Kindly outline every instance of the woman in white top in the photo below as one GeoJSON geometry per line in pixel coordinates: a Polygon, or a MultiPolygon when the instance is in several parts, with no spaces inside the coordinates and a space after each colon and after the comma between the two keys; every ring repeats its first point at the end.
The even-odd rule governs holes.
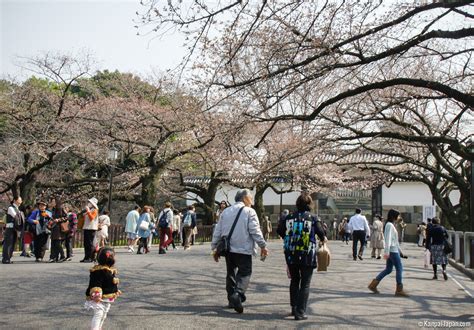
{"type": "Polygon", "coordinates": [[[384,233],[385,239],[384,258],[386,261],[386,267],[382,272],[378,274],[376,278],[372,280],[368,287],[373,293],[379,293],[377,286],[383,278],[392,272],[394,265],[396,269],[396,281],[397,285],[395,295],[400,296],[408,297],[407,293],[403,291],[402,277],[403,269],[401,261],[401,253],[399,243],[397,230],[396,229],[394,223],[400,219],[400,212],[394,209],[390,209],[387,216],[384,233]]]}

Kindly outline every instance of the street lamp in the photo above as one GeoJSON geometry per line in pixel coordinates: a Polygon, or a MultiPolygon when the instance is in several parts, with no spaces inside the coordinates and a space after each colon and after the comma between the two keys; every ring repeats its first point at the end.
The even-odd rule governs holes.
{"type": "MultiPolygon", "coordinates": [[[[470,165],[470,216],[471,222],[470,227],[471,225],[471,231],[473,231],[474,233],[474,161],[471,160],[470,165]]],[[[474,142],[471,138],[467,144],[469,152],[472,156],[474,153],[474,142]]]]}
{"type": "Polygon", "coordinates": [[[111,208],[112,196],[113,173],[113,163],[117,160],[119,156],[120,148],[114,144],[112,144],[109,148],[107,155],[107,159],[109,163],[110,168],[109,171],[109,184],[108,205],[108,211],[110,212],[111,208]]]}
{"type": "Polygon", "coordinates": [[[279,213],[279,217],[281,217],[282,211],[282,202],[283,190],[286,184],[284,178],[280,176],[277,180],[276,183],[276,184],[280,191],[280,198],[279,213]]]}

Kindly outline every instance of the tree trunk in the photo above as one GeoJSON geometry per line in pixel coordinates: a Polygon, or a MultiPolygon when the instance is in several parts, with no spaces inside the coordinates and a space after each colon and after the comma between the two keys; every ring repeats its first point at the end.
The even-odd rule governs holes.
{"type": "Polygon", "coordinates": [[[470,218],[470,191],[460,191],[461,195],[459,199],[459,204],[453,205],[449,197],[441,194],[441,192],[437,188],[436,183],[430,187],[432,195],[438,206],[441,210],[441,215],[440,219],[442,225],[448,228],[452,228],[457,231],[470,231],[470,227],[471,223],[470,218]]]}
{"type": "Polygon", "coordinates": [[[157,188],[162,172],[161,170],[153,170],[147,175],[142,177],[142,182],[141,201],[142,205],[148,205],[157,208],[156,202],[157,192],[157,188]]]}
{"type": "Polygon", "coordinates": [[[268,188],[268,184],[257,184],[256,189],[256,191],[254,201],[254,208],[260,221],[260,223],[265,215],[265,211],[263,199],[263,195],[267,188],[268,188]]]}
{"type": "Polygon", "coordinates": [[[23,201],[23,205],[28,206],[26,205],[34,206],[36,202],[36,196],[37,192],[36,185],[36,175],[32,175],[25,178],[21,180],[18,186],[19,186],[19,192],[21,197],[23,201]]]}
{"type": "Polygon", "coordinates": [[[441,222],[445,227],[451,227],[457,231],[471,231],[470,225],[471,227],[470,218],[470,205],[469,207],[470,202],[469,198],[465,198],[465,195],[463,199],[462,197],[459,204],[446,209],[442,209],[441,222]]]}
{"type": "Polygon", "coordinates": [[[222,181],[218,178],[211,178],[208,188],[205,195],[202,198],[204,202],[203,208],[204,210],[204,216],[203,223],[209,225],[213,224],[215,221],[215,212],[214,212],[216,205],[215,197],[218,189],[222,181]]]}

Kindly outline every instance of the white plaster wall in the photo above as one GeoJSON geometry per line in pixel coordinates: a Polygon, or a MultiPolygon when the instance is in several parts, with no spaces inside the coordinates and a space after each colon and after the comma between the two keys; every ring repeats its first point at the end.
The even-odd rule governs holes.
{"type": "MultiPolygon", "coordinates": [[[[384,185],[382,191],[382,205],[405,206],[415,206],[432,205],[433,201],[431,193],[429,189],[425,184],[417,182],[394,182],[389,188],[384,185]]],[[[453,204],[457,204],[460,196],[459,191],[455,191],[451,193],[450,198],[453,204]]]]}
{"type": "MultiPolygon", "coordinates": [[[[394,182],[389,188],[384,185],[382,192],[382,205],[401,206],[417,206],[432,205],[432,196],[427,186],[421,183],[411,182],[394,182]]],[[[218,191],[216,195],[216,200],[218,201],[225,200],[233,204],[235,195],[239,189],[229,185],[223,185],[218,191]]],[[[280,204],[280,195],[275,193],[270,187],[264,194],[264,205],[268,206],[280,204]]],[[[300,193],[300,191],[297,191],[283,194],[282,205],[293,205],[300,193]]],[[[460,195],[458,191],[454,191],[450,197],[454,205],[458,203],[460,195]]],[[[186,201],[188,205],[194,203],[191,199],[196,195],[187,193],[190,200],[186,201]]]]}
{"type": "MultiPolygon", "coordinates": [[[[216,200],[219,201],[223,200],[227,201],[231,204],[234,204],[234,199],[236,194],[239,189],[232,186],[227,185],[223,185],[218,191],[216,195],[216,200]]],[[[273,205],[280,205],[280,195],[275,193],[270,187],[265,192],[263,197],[264,201],[264,205],[268,206],[273,205]]],[[[297,198],[300,194],[300,191],[291,192],[283,194],[282,203],[284,205],[291,205],[295,204],[297,198]]],[[[188,198],[195,198],[195,195],[188,193],[188,198]]],[[[193,203],[193,200],[188,200],[187,203],[189,205],[193,203]]],[[[256,190],[253,190],[254,195],[256,190]]]]}
{"type": "Polygon", "coordinates": [[[423,184],[411,182],[394,182],[389,188],[384,185],[382,189],[382,205],[403,206],[428,205],[432,205],[432,199],[431,194],[427,186],[423,184]]]}

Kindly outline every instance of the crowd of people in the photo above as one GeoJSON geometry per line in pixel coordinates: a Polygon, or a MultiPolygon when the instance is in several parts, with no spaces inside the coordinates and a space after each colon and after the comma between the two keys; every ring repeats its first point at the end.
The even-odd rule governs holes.
{"type": "Polygon", "coordinates": [[[22,244],[22,256],[26,257],[30,257],[34,256],[36,262],[42,262],[48,249],[50,250],[49,262],[58,262],[71,261],[73,256],[73,241],[75,233],[77,229],[78,221],[77,215],[72,210],[71,206],[62,203],[60,198],[51,199],[48,204],[44,201],[40,201],[33,207],[22,207],[22,201],[21,197],[15,197],[7,211],[3,243],[2,264],[8,264],[13,263],[12,258],[14,249],[18,241],[22,244]]]}
{"type": "MultiPolygon", "coordinates": [[[[312,274],[318,263],[316,256],[318,248],[328,241],[328,232],[347,242],[352,237],[352,256],[354,261],[363,260],[364,249],[369,241],[372,249],[371,258],[386,259],[385,267],[368,285],[369,290],[379,294],[378,286],[387,275],[396,270],[396,296],[409,297],[403,286],[403,253],[396,225],[403,221],[398,210],[390,209],[385,220],[378,214],[370,226],[359,207],[348,221],[345,217],[340,224],[334,223],[329,227],[311,212],[313,203],[308,191],[303,191],[296,201],[295,212],[284,211],[278,223],[277,233],[283,239],[284,255],[290,280],[289,290],[291,313],[295,320],[307,320],[306,310],[312,274]]],[[[115,250],[106,246],[110,221],[108,212],[99,215],[96,197],[89,199],[86,206],[78,215],[58,198],[48,203],[41,201],[26,215],[21,209],[22,200],[18,197],[13,200],[8,210],[3,246],[3,264],[11,263],[13,248],[21,232],[26,256],[32,244],[36,261],[41,262],[45,255],[47,240],[51,240],[50,262],[70,261],[73,253],[71,239],[78,228],[84,230],[84,258],[81,262],[98,262],[91,270],[89,285],[86,291],[86,308],[94,310],[93,326],[102,326],[112,302],[119,296],[117,272],[113,267],[115,260],[115,250]]],[[[252,271],[252,256],[257,254],[258,246],[262,262],[270,254],[267,247],[268,233],[272,230],[270,220],[263,218],[262,227],[253,207],[253,196],[247,188],[237,192],[234,205],[229,206],[224,201],[217,212],[218,220],[214,228],[211,246],[215,262],[225,257],[227,274],[225,283],[227,293],[228,307],[242,314],[252,271]]],[[[190,206],[182,213],[172,207],[171,202],[166,202],[156,218],[152,207],[146,205],[141,208],[137,206],[127,214],[125,230],[128,241],[128,251],[133,252],[138,243],[137,254],[150,253],[151,236],[160,235],[159,254],[165,254],[169,245],[176,249],[175,242],[180,235],[185,250],[189,250],[197,220],[194,206],[190,206]]],[[[429,253],[434,274],[432,279],[437,279],[437,266],[441,265],[444,280],[449,279],[446,272],[447,258],[446,242],[447,234],[446,230],[435,217],[423,229],[426,233],[418,232],[425,238],[423,243],[429,253]]]]}
{"type": "Polygon", "coordinates": [[[126,219],[125,230],[127,237],[127,250],[132,253],[135,252],[134,247],[138,242],[137,254],[150,253],[152,241],[154,235],[159,235],[160,239],[159,254],[165,254],[170,245],[177,250],[176,242],[179,238],[185,250],[189,250],[191,245],[194,244],[194,238],[197,233],[197,219],[194,205],[188,206],[187,210],[183,213],[176,209],[173,210],[171,202],[166,202],[163,209],[159,214],[157,219],[153,207],[146,205],[142,208],[137,206],[127,214],[126,219]]]}
{"type": "MultiPolygon", "coordinates": [[[[78,229],[83,231],[84,258],[80,262],[93,262],[97,260],[97,251],[108,244],[110,221],[109,211],[105,210],[99,215],[98,200],[94,197],[88,199],[82,211],[76,213],[69,204],[62,203],[61,198],[52,198],[48,202],[39,200],[34,207],[23,207],[21,197],[17,197],[12,202],[6,213],[6,222],[4,230],[2,264],[8,264],[13,263],[12,256],[18,242],[22,248],[21,256],[29,258],[34,257],[36,262],[60,262],[71,261],[74,255],[73,250],[75,236],[78,229]],[[50,252],[49,259],[44,260],[48,249],[50,252]]],[[[190,206],[183,212],[172,208],[171,202],[167,202],[156,219],[153,207],[145,205],[142,209],[138,205],[127,214],[125,221],[125,232],[127,236],[129,252],[135,252],[135,247],[138,243],[137,254],[149,253],[153,237],[159,235],[160,239],[159,254],[164,254],[170,245],[175,249],[178,239],[182,244],[185,250],[189,250],[195,239],[197,232],[197,220],[194,206],[190,206]]],[[[220,211],[228,205],[223,200],[220,211]]]]}

